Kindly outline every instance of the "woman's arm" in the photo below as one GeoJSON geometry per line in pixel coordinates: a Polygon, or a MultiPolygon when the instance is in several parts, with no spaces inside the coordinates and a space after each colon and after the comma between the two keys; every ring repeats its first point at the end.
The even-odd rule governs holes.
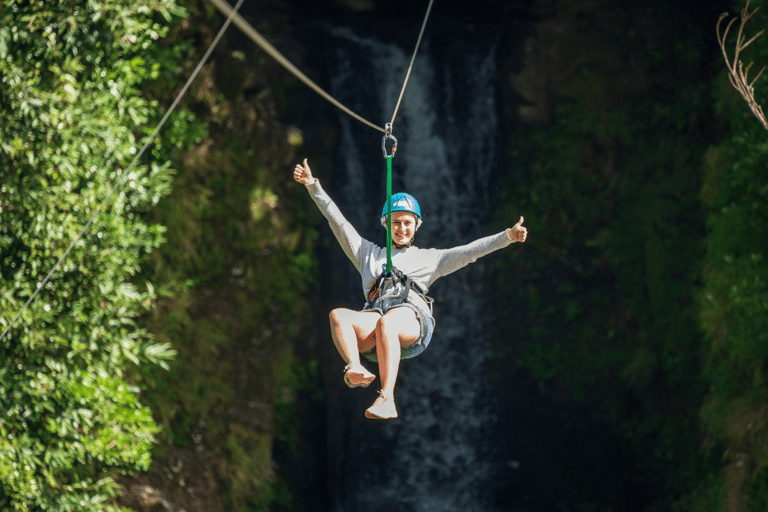
{"type": "Polygon", "coordinates": [[[519,221],[515,226],[495,235],[479,239],[469,244],[440,251],[440,255],[433,281],[438,278],[454,272],[474,262],[479,258],[497,250],[501,249],[515,242],[524,242],[527,237],[527,229],[522,226],[523,218],[522,215],[519,221]]]}
{"type": "Polygon", "coordinates": [[[296,165],[293,175],[296,181],[306,186],[309,193],[321,212],[328,221],[335,236],[348,258],[352,261],[358,271],[360,270],[360,258],[363,240],[352,225],[347,221],[337,206],[323,190],[318,180],[312,176],[311,170],[305,158],[303,164],[296,165]]]}

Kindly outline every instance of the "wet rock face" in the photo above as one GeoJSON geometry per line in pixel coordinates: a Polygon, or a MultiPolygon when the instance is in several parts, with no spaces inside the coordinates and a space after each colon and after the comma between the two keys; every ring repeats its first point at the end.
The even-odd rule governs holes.
{"type": "Polygon", "coordinates": [[[216,466],[216,456],[202,450],[171,447],[167,452],[164,460],[156,460],[152,471],[147,474],[136,474],[129,478],[125,478],[120,482],[124,487],[124,491],[119,501],[120,505],[142,512],[158,511],[169,512],[224,512],[215,470],[216,466]]]}

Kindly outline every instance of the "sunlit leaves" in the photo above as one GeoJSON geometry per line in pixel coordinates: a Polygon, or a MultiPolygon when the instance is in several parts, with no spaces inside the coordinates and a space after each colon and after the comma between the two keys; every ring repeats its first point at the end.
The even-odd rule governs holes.
{"type": "MultiPolygon", "coordinates": [[[[0,332],[4,329],[108,196],[110,200],[0,346],[0,510],[111,510],[108,500],[117,491],[111,474],[149,466],[150,445],[157,430],[148,409],[137,402],[136,391],[125,382],[126,369],[141,365],[163,365],[174,354],[165,344],[156,344],[134,320],[152,306],[156,295],[151,285],[130,282],[148,251],[162,244],[164,228],[146,224],[141,215],[169,191],[172,173],[168,151],[154,151],[128,173],[124,172],[137,153],[148,128],[160,115],[157,101],[147,98],[144,90],[166,70],[177,71],[178,50],[153,43],[166,33],[168,18],[182,14],[173,1],[77,0],[54,2],[36,0],[24,2],[8,1],[0,11],[0,287],[0,332]]],[[[181,146],[188,137],[179,129],[168,139],[181,146]]]]}

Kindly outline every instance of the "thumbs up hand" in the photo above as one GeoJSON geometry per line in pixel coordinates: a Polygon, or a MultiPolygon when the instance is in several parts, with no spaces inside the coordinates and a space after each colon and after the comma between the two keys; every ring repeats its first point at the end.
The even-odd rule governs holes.
{"type": "Polygon", "coordinates": [[[508,228],[507,231],[508,236],[513,240],[517,242],[525,242],[527,237],[527,229],[524,227],[522,225],[525,219],[521,216],[517,224],[512,228],[508,228]]]}
{"type": "Polygon", "coordinates": [[[315,180],[312,175],[310,168],[308,164],[307,159],[304,159],[303,165],[299,164],[295,167],[293,175],[294,179],[298,182],[304,185],[309,185],[313,184],[315,180]]]}

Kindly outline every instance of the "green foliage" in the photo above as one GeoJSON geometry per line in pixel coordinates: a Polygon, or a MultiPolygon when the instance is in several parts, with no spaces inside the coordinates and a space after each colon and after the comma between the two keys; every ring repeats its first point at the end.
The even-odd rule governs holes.
{"type": "Polygon", "coordinates": [[[768,466],[764,466],[761,470],[755,472],[751,478],[747,481],[745,490],[746,500],[749,510],[754,511],[768,510],[768,466]]]}
{"type": "Polygon", "coordinates": [[[112,477],[119,472],[150,466],[150,447],[157,430],[148,409],[137,401],[137,389],[126,382],[126,371],[138,365],[163,365],[174,353],[167,345],[157,344],[135,321],[156,299],[150,283],[131,283],[145,255],[163,241],[164,227],[142,221],[140,216],[170,190],[171,169],[167,158],[147,158],[119,183],[118,178],[139,149],[142,129],[157,120],[156,103],[143,95],[144,84],[162,77],[162,69],[175,69],[178,50],[153,44],[166,33],[167,20],[182,13],[171,0],[152,2],[75,0],[63,2],[7,2],[0,10],[0,210],[0,278],[2,282],[0,329],[4,330],[114,186],[123,185],[0,345],[0,509],[5,510],[117,510],[108,499],[118,491],[112,477]]]}
{"type": "MultiPolygon", "coordinates": [[[[273,437],[290,445],[297,433],[289,421],[293,405],[292,394],[299,386],[288,377],[292,369],[277,355],[295,342],[300,325],[295,320],[304,310],[302,295],[313,282],[315,269],[310,253],[315,234],[298,223],[290,212],[291,194],[283,190],[275,171],[252,170],[259,162],[253,152],[233,141],[211,140],[220,148],[212,149],[205,160],[187,160],[185,176],[179,178],[174,192],[153,211],[158,221],[168,226],[168,243],[151,255],[151,264],[146,267],[148,278],[159,284],[158,307],[144,320],[151,332],[174,347],[180,353],[169,374],[142,373],[141,380],[148,387],[146,395],[164,427],[166,439],[178,445],[187,445],[191,430],[203,424],[212,449],[222,457],[216,472],[225,485],[231,510],[243,509],[246,504],[271,488],[273,437]],[[253,401],[270,404],[275,424],[243,420],[253,401]]],[[[277,173],[288,167],[278,166],[277,173]]]]}
{"type": "MultiPolygon", "coordinates": [[[[708,134],[710,105],[705,84],[690,77],[699,76],[708,62],[696,51],[701,33],[694,29],[686,34],[674,33],[675,41],[664,40],[646,69],[628,74],[626,68],[584,68],[562,87],[551,125],[521,128],[513,137],[511,152],[513,166],[508,186],[500,194],[499,225],[524,213],[530,234],[528,246],[504,254],[498,269],[518,268],[518,272],[500,271],[492,277],[501,296],[495,300],[509,305],[501,331],[510,335],[496,347],[501,365],[513,362],[537,379],[542,390],[560,399],[575,400],[612,425],[646,468],[660,511],[690,491],[706,473],[710,461],[702,454],[697,423],[702,391],[700,338],[696,302],[696,285],[699,274],[703,225],[700,214],[698,173],[708,134]]],[[[622,50],[645,60],[647,46],[622,50]]]]}
{"type": "Polygon", "coordinates": [[[276,357],[273,372],[275,383],[274,401],[275,443],[284,454],[292,459],[296,459],[298,455],[299,433],[299,419],[297,413],[298,393],[316,389],[317,383],[319,379],[316,361],[304,363],[297,359],[291,350],[285,350],[280,357],[276,357]]]}
{"type": "Polygon", "coordinates": [[[259,499],[248,504],[245,512],[282,512],[292,510],[292,504],[293,502],[291,493],[286,482],[281,479],[277,478],[271,485],[260,494],[259,499]]]}
{"type": "MultiPolygon", "coordinates": [[[[682,510],[715,511],[745,507],[755,511],[766,509],[766,466],[768,462],[768,258],[768,189],[766,132],[728,81],[719,52],[708,57],[722,70],[712,86],[714,105],[699,77],[706,63],[694,30],[655,54],[641,98],[626,90],[605,94],[617,81],[607,69],[585,69],[561,90],[553,125],[517,134],[513,148],[517,188],[507,188],[501,201],[525,213],[536,251],[523,257],[510,253],[525,279],[517,280],[507,272],[499,273],[505,299],[521,309],[504,327],[519,344],[498,346],[502,361],[513,359],[539,381],[544,391],[577,400],[589,398],[628,440],[655,475],[660,510],[673,503],[682,510]],[[663,81],[648,79],[663,74],[663,81]]],[[[768,46],[760,39],[740,55],[745,62],[768,63],[768,46]]],[[[759,15],[746,26],[747,38],[765,27],[765,18],[759,15]]],[[[765,106],[768,92],[762,77],[755,85],[757,101],[765,106]]],[[[501,218],[514,218],[514,211],[501,211],[501,218]]],[[[764,2],[753,1],[751,10],[764,2]]]]}
{"type": "MultiPolygon", "coordinates": [[[[764,510],[766,506],[765,468],[768,463],[768,424],[765,417],[768,406],[768,278],[768,247],[765,242],[768,232],[768,177],[765,172],[768,134],[750,112],[746,103],[730,85],[725,70],[717,79],[714,98],[723,127],[721,141],[707,152],[701,194],[706,209],[707,221],[706,255],[704,259],[703,284],[700,296],[700,319],[705,335],[705,376],[710,384],[706,401],[701,413],[703,425],[723,445],[724,475],[741,475],[737,477],[724,477],[730,502],[745,502],[751,511],[764,510]]],[[[740,54],[744,63],[755,62],[758,69],[768,61],[768,47],[763,36],[740,54]]],[[[766,27],[767,20],[762,11],[745,26],[747,37],[766,27]]],[[[768,90],[765,79],[761,78],[754,84],[757,103],[766,105],[768,90]]],[[[763,1],[750,2],[750,11],[765,5],[763,1]]]]}
{"type": "MultiPolygon", "coordinates": [[[[293,350],[306,312],[303,296],[314,281],[316,272],[312,250],[317,236],[309,224],[306,192],[292,181],[290,173],[297,159],[295,130],[287,130],[259,109],[260,105],[244,97],[243,88],[263,91],[260,102],[271,102],[276,78],[263,63],[242,60],[260,58],[237,47],[237,37],[227,33],[189,91],[187,106],[197,117],[177,121],[198,139],[195,148],[178,151],[184,170],[174,181],[174,190],[153,208],[148,217],[167,227],[165,244],[148,256],[141,277],[157,285],[157,306],[140,321],[158,340],[170,344],[179,354],[167,373],[158,374],[150,368],[135,376],[145,389],[143,399],[151,405],[161,429],[160,444],[205,451],[211,458],[225,510],[265,509],[290,500],[275,471],[274,450],[291,450],[297,435],[294,421],[295,393],[303,384],[294,378],[293,350]]],[[[205,34],[212,27],[202,3],[203,12],[196,12],[190,3],[191,23],[174,38],[205,34]]],[[[191,67],[205,48],[196,48],[186,64],[191,67]]]]}

